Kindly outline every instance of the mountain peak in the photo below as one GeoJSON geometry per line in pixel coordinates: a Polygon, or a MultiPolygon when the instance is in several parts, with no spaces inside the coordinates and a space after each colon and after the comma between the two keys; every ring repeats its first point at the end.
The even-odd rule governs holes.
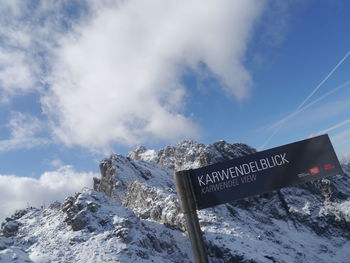
{"type": "Polygon", "coordinates": [[[218,141],[208,145],[205,145],[192,140],[185,140],[180,142],[179,142],[177,146],[168,146],[158,150],[149,150],[143,146],[138,146],[135,150],[128,153],[128,157],[133,160],[143,160],[143,161],[156,163],[176,171],[189,169],[193,169],[215,163],[239,157],[256,152],[255,149],[243,143],[228,143],[223,140],[218,141]]]}
{"type": "MultiPolygon", "coordinates": [[[[114,154],[100,162],[101,178],[94,178],[94,189],[85,189],[69,197],[61,204],[56,202],[48,207],[40,209],[30,208],[18,212],[2,223],[0,233],[0,262],[7,262],[166,262],[188,263],[193,261],[189,240],[185,235],[186,228],[183,215],[180,211],[172,174],[177,170],[194,168],[239,157],[256,151],[244,143],[231,143],[220,141],[207,145],[188,140],[173,146],[168,146],[158,150],[150,150],[140,145],[126,156],[114,154]]],[[[241,200],[198,211],[198,215],[210,261],[215,263],[232,262],[270,263],[275,262],[304,262],[331,263],[348,262],[350,255],[350,182],[348,173],[296,186],[286,188],[256,197],[241,200]]],[[[344,171],[349,172],[349,167],[344,165],[344,171]]]]}

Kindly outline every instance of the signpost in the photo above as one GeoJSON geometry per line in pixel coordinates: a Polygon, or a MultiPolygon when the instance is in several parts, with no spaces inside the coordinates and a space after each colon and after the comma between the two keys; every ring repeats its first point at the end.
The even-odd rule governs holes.
{"type": "Polygon", "coordinates": [[[188,231],[196,262],[208,262],[196,211],[202,209],[251,196],[268,192],[288,186],[303,183],[333,175],[343,173],[342,169],[327,134],[316,137],[296,142],[227,161],[192,170],[176,172],[174,177],[180,202],[180,206],[185,216],[188,231]]]}

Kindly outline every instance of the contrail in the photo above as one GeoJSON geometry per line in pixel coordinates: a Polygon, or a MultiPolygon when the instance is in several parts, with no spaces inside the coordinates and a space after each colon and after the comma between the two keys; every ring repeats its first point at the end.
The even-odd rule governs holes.
{"type": "Polygon", "coordinates": [[[341,89],[349,85],[350,84],[350,80],[347,80],[347,81],[338,86],[320,97],[313,101],[308,104],[302,108],[297,110],[296,110],[288,115],[284,118],[277,122],[276,121],[276,126],[278,126],[282,123],[301,112],[315,104],[329,96],[341,89]]]}
{"type": "MultiPolygon", "coordinates": [[[[259,148],[260,149],[264,148],[270,141],[274,136],[282,127],[285,121],[300,112],[300,110],[304,110],[305,108],[310,106],[310,104],[303,108],[305,104],[320,88],[338,68],[338,67],[342,65],[345,60],[347,59],[350,54],[350,49],[345,55],[336,65],[326,76],[316,87],[304,100],[296,109],[296,110],[283,119],[277,122],[276,124],[280,123],[279,124],[275,130],[259,148]]],[[[317,103],[317,99],[315,103],[317,103]]]]}
{"type": "Polygon", "coordinates": [[[350,84],[350,80],[347,81],[328,92],[322,96],[303,107],[298,109],[298,108],[293,112],[288,115],[284,118],[278,121],[273,125],[271,126],[276,126],[275,130],[272,133],[267,139],[258,149],[261,150],[267,145],[274,136],[282,127],[285,122],[293,117],[299,113],[310,107],[315,104],[334,93],[339,90],[343,88],[348,86],[350,84]]]}
{"type": "Polygon", "coordinates": [[[316,87],[304,100],[297,108],[297,110],[303,107],[306,102],[316,93],[319,89],[331,76],[337,70],[339,66],[341,66],[346,59],[347,59],[350,54],[350,49],[346,54],[336,65],[327,75],[316,87]]]}
{"type": "Polygon", "coordinates": [[[315,136],[318,135],[325,134],[329,132],[339,128],[350,123],[350,119],[348,119],[346,120],[341,122],[326,129],[315,134],[315,136]]]}

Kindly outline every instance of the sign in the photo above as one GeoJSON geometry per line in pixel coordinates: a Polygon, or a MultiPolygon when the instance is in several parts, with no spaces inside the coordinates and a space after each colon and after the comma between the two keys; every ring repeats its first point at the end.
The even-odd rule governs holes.
{"type": "Polygon", "coordinates": [[[189,171],[191,185],[197,209],[202,209],[221,204],[231,201],[268,192],[288,186],[323,178],[327,176],[338,174],[342,174],[343,172],[328,136],[327,134],[259,152],[246,156],[189,171]]]}

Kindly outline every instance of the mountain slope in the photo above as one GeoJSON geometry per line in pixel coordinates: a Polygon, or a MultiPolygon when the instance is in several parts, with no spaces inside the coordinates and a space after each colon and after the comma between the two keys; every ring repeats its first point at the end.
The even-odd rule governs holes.
{"type": "MultiPolygon", "coordinates": [[[[0,242],[0,262],[21,262],[193,262],[188,239],[184,234],[185,226],[183,218],[180,212],[172,176],[175,170],[194,168],[234,158],[256,151],[245,144],[231,144],[221,141],[206,146],[192,141],[185,141],[176,146],[167,147],[158,151],[139,147],[127,156],[113,155],[100,162],[101,178],[94,178],[94,190],[88,189],[67,198],[63,204],[55,203],[45,209],[29,209],[20,211],[2,224],[0,242]]],[[[348,174],[344,174],[294,187],[287,188],[257,197],[242,200],[199,211],[199,218],[211,262],[338,262],[349,262],[350,254],[350,182],[348,174]]],[[[344,171],[350,173],[350,164],[344,164],[344,171]]]]}
{"type": "Polygon", "coordinates": [[[81,192],[67,198],[63,204],[55,203],[43,210],[33,209],[22,210],[22,216],[5,224],[3,229],[7,229],[10,223],[18,225],[18,230],[0,239],[0,246],[6,247],[10,244],[10,248],[0,251],[0,261],[4,260],[6,254],[11,256],[18,251],[27,255],[26,259],[36,262],[144,262],[173,262],[179,258],[183,258],[185,262],[189,262],[190,249],[186,246],[187,240],[180,232],[168,228],[161,224],[141,219],[135,216],[133,212],[117,204],[103,194],[90,189],[85,189],[81,192]]]}

